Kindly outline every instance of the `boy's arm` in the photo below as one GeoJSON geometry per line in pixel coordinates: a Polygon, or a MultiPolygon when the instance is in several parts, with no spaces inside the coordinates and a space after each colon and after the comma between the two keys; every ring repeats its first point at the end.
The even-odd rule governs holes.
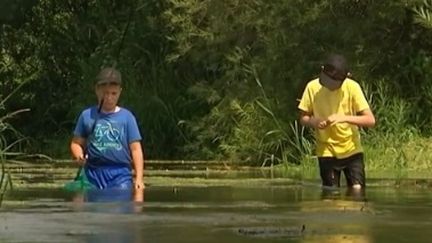
{"type": "Polygon", "coordinates": [[[321,129],[325,128],[327,125],[327,121],[323,119],[316,117],[314,117],[312,113],[306,112],[301,110],[300,113],[300,123],[304,126],[321,129]]]}
{"type": "Polygon", "coordinates": [[[343,122],[362,127],[373,127],[376,123],[374,115],[361,88],[359,84],[352,85],[350,92],[352,93],[353,100],[352,105],[352,109],[356,111],[353,115],[335,114],[328,117],[328,122],[330,125],[343,122]]]}
{"type": "Polygon", "coordinates": [[[361,127],[373,127],[375,124],[375,118],[373,113],[359,84],[355,84],[351,90],[353,99],[352,104],[352,108],[355,113],[351,115],[338,114],[334,114],[328,117],[328,123],[331,125],[337,123],[345,122],[354,125],[361,127]]]}
{"type": "Polygon", "coordinates": [[[341,123],[344,122],[362,127],[373,127],[375,124],[375,118],[371,110],[370,109],[366,109],[361,111],[356,115],[352,116],[350,116],[339,114],[334,114],[328,117],[328,122],[331,124],[341,123]]]}
{"type": "Polygon", "coordinates": [[[70,148],[73,160],[80,165],[83,165],[85,162],[85,155],[84,151],[85,149],[86,139],[81,137],[74,136],[72,139],[70,146],[70,148]]]}
{"type": "Polygon", "coordinates": [[[311,86],[311,83],[308,83],[308,84],[303,92],[302,98],[298,100],[299,102],[298,108],[300,111],[300,121],[301,125],[311,127],[317,129],[323,129],[328,126],[326,119],[321,118],[316,116],[314,116],[313,107],[313,97],[314,97],[311,86]]]}
{"type": "Polygon", "coordinates": [[[370,109],[366,109],[361,111],[356,115],[352,116],[343,115],[339,114],[334,114],[329,117],[328,120],[329,123],[332,124],[344,122],[363,127],[373,127],[375,124],[375,118],[371,110],[370,109]]]}
{"type": "Polygon", "coordinates": [[[133,167],[135,171],[135,180],[134,184],[136,189],[143,188],[145,187],[143,181],[144,160],[143,153],[140,141],[136,141],[129,144],[130,147],[132,159],[133,167]]]}

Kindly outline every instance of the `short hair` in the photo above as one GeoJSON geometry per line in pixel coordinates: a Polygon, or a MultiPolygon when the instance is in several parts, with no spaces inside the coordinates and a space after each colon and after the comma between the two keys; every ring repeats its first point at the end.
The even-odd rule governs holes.
{"type": "Polygon", "coordinates": [[[108,68],[103,68],[96,77],[96,85],[112,84],[121,85],[122,81],[121,77],[121,73],[116,69],[112,67],[106,67],[108,68]]]}

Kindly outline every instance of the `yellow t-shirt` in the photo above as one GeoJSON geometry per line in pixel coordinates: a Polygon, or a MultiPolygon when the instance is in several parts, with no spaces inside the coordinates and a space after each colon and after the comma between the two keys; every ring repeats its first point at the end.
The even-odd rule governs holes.
{"type": "MultiPolygon", "coordinates": [[[[355,115],[360,112],[370,108],[359,84],[353,80],[347,78],[339,89],[332,91],[321,85],[318,78],[309,82],[306,87],[298,107],[301,110],[313,114],[314,117],[320,117],[324,119],[333,114],[355,115]]],[[[317,145],[316,152],[318,157],[330,157],[345,158],[362,151],[360,139],[360,135],[358,126],[347,123],[338,123],[323,129],[316,129],[316,134],[317,145]]]]}

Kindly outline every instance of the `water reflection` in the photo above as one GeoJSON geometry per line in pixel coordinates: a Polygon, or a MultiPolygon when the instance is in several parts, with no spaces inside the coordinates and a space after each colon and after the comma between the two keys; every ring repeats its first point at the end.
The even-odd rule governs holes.
{"type": "Polygon", "coordinates": [[[72,199],[73,205],[73,209],[81,211],[103,212],[112,213],[136,213],[141,211],[141,205],[144,201],[144,188],[138,189],[118,189],[92,190],[80,191],[76,192],[72,199]]]}
{"type": "Polygon", "coordinates": [[[118,242],[119,243],[141,242],[145,242],[144,234],[139,223],[134,223],[136,224],[131,223],[123,224],[112,222],[112,225],[107,225],[105,231],[92,234],[87,234],[83,236],[81,242],[96,243],[118,242]]]}
{"type": "MultiPolygon", "coordinates": [[[[144,188],[138,189],[116,189],[94,190],[89,190],[75,193],[72,201],[74,210],[82,212],[92,212],[113,214],[134,214],[142,212],[142,204],[144,201],[144,188]]],[[[102,233],[86,234],[82,236],[82,241],[85,242],[97,243],[114,242],[141,242],[144,238],[139,225],[128,223],[122,223],[113,221],[109,224],[109,230],[102,233]]]]}
{"type": "Polygon", "coordinates": [[[74,201],[75,208],[70,210],[70,197],[51,189],[28,191],[14,191],[9,197],[6,206],[13,202],[24,202],[7,212],[0,213],[0,241],[25,242],[43,241],[50,238],[52,242],[194,242],[234,242],[238,243],[267,242],[404,242],[400,236],[405,236],[406,242],[429,242],[432,207],[432,192],[428,189],[406,189],[367,187],[367,200],[364,191],[334,190],[329,192],[317,186],[307,186],[293,187],[289,186],[211,187],[161,187],[154,186],[129,194],[125,192],[92,192],[75,194],[74,201]]]}
{"type": "MultiPolygon", "coordinates": [[[[411,181],[398,182],[399,187],[395,187],[393,180],[380,179],[378,183],[372,180],[366,190],[356,190],[344,188],[328,190],[322,188],[318,179],[305,181],[281,179],[277,176],[259,175],[254,171],[250,174],[245,170],[228,172],[206,172],[209,178],[216,177],[221,179],[201,179],[191,172],[191,178],[177,176],[181,171],[172,178],[163,174],[150,178],[151,186],[144,190],[132,191],[92,191],[73,193],[69,191],[47,187],[35,188],[19,188],[8,192],[0,212],[0,242],[177,242],[232,242],[239,243],[270,242],[429,242],[432,236],[429,232],[432,220],[432,191],[429,182],[423,182],[421,187],[411,181]]],[[[61,175],[54,178],[70,178],[61,175]]],[[[28,183],[31,187],[36,184],[28,183]]]]}
{"type": "Polygon", "coordinates": [[[366,190],[363,188],[357,189],[359,188],[346,188],[344,193],[341,192],[342,189],[338,188],[329,188],[323,187],[321,194],[321,199],[326,200],[330,200],[339,199],[357,201],[361,202],[362,201],[367,201],[366,198],[366,190]]]}
{"type": "Polygon", "coordinates": [[[335,188],[323,187],[321,191],[321,201],[309,201],[305,200],[300,203],[301,207],[301,211],[313,216],[314,218],[305,224],[305,228],[302,239],[298,242],[342,243],[349,242],[370,243],[375,242],[373,236],[371,227],[374,214],[373,205],[369,203],[366,197],[366,191],[364,188],[360,189],[348,188],[335,188]]]}

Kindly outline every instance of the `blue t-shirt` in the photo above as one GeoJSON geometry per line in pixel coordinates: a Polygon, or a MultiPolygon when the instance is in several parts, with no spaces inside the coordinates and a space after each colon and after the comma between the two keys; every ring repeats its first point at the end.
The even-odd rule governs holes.
{"type": "Polygon", "coordinates": [[[98,112],[98,108],[94,106],[83,111],[80,115],[74,131],[74,136],[86,138],[87,143],[86,152],[88,157],[85,166],[85,170],[88,180],[98,188],[105,188],[124,187],[123,183],[130,184],[132,180],[131,169],[131,152],[129,146],[130,143],[142,140],[135,117],[129,110],[122,108],[117,112],[109,113],[98,112]]]}

